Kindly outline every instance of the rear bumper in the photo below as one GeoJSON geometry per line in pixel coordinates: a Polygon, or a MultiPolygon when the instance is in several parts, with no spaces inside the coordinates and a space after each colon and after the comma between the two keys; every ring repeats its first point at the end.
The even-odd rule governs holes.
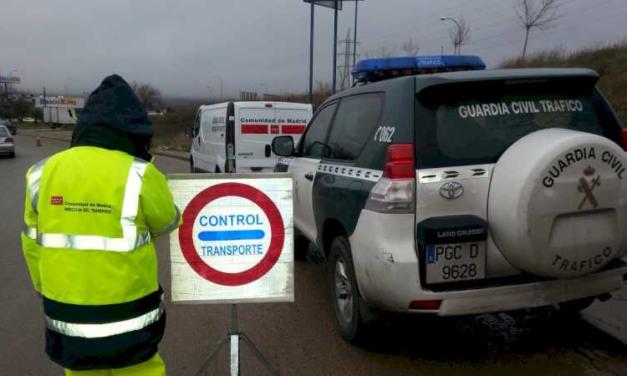
{"type": "Polygon", "coordinates": [[[467,315],[509,311],[546,306],[587,297],[592,297],[619,290],[625,285],[624,278],[627,273],[627,266],[588,275],[577,279],[541,281],[537,282],[459,290],[437,292],[424,289],[419,283],[417,263],[392,264],[385,262],[385,276],[379,274],[377,288],[373,288],[373,284],[358,282],[364,298],[375,306],[389,311],[415,313],[428,313],[446,316],[467,315]],[[427,300],[440,300],[441,304],[438,310],[411,310],[408,305],[413,301],[425,301],[427,300]]]}
{"type": "Polygon", "coordinates": [[[439,310],[434,313],[443,316],[476,314],[507,311],[545,306],[574,300],[588,297],[592,297],[619,290],[624,286],[623,276],[627,273],[627,267],[598,273],[572,280],[555,280],[517,285],[435,294],[434,299],[443,299],[439,310]]]}
{"type": "Polygon", "coordinates": [[[443,291],[431,291],[421,285],[418,264],[413,237],[409,238],[406,234],[413,234],[413,222],[410,217],[405,220],[398,220],[398,213],[394,223],[386,223],[388,218],[380,214],[373,216],[363,212],[359,223],[350,239],[356,276],[361,294],[366,301],[381,309],[396,312],[436,314],[442,316],[466,315],[508,311],[545,306],[583,298],[596,296],[619,290],[625,285],[624,278],[627,273],[626,265],[574,279],[551,280],[503,285],[467,288],[443,291]],[[414,310],[409,308],[411,301],[430,301],[441,300],[440,308],[432,310],[414,310]]]}
{"type": "Polygon", "coordinates": [[[1,145],[0,143],[0,154],[9,154],[14,152],[15,150],[14,144],[6,144],[2,143],[1,145]]]}

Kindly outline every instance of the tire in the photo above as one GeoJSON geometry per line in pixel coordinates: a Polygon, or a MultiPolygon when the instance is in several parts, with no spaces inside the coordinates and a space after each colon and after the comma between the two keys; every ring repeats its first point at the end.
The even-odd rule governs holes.
{"type": "Polygon", "coordinates": [[[363,313],[367,305],[363,300],[359,292],[358,285],[356,280],[349,242],[347,238],[343,236],[339,236],[333,240],[330,251],[328,268],[330,287],[336,321],[337,326],[343,338],[347,341],[354,344],[364,344],[372,333],[373,322],[367,322],[364,318],[363,313]]]}
{"type": "Polygon", "coordinates": [[[598,271],[613,260],[621,256],[620,251],[627,247],[627,235],[623,230],[627,225],[627,208],[624,204],[624,198],[627,194],[627,180],[623,179],[617,166],[627,166],[627,155],[616,143],[602,136],[573,130],[552,128],[536,131],[523,137],[507,148],[499,158],[492,172],[488,197],[487,216],[493,240],[500,252],[511,265],[530,274],[553,279],[568,279],[584,276],[598,271]],[[584,236],[588,234],[604,233],[603,236],[584,236]],[[603,161],[612,158],[612,165],[603,161]],[[600,205],[604,210],[594,210],[600,205]]]}
{"type": "Polygon", "coordinates": [[[9,158],[15,158],[16,156],[15,152],[11,152],[9,155],[9,158]]]}
{"type": "Polygon", "coordinates": [[[595,297],[591,297],[560,303],[559,306],[559,311],[562,313],[567,315],[572,314],[577,314],[587,308],[595,301],[595,297]]]}
{"type": "Polygon", "coordinates": [[[298,231],[299,230],[294,229],[294,258],[297,260],[305,260],[308,252],[309,244],[309,240],[298,231]]]}

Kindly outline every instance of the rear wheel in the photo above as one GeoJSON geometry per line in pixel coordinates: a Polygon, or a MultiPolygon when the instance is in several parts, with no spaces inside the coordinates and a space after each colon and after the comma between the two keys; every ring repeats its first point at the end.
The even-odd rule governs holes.
{"type": "Polygon", "coordinates": [[[331,246],[328,265],[329,269],[330,284],[336,320],[338,327],[343,338],[351,343],[362,344],[372,330],[372,322],[366,322],[361,311],[367,306],[360,295],[354,271],[349,242],[346,237],[341,236],[334,239],[331,246]]]}
{"type": "Polygon", "coordinates": [[[15,152],[11,152],[9,155],[10,158],[15,158],[16,156],[15,152]]]}
{"type": "Polygon", "coordinates": [[[561,313],[568,314],[576,314],[583,310],[587,308],[594,302],[595,298],[593,296],[588,298],[584,298],[566,302],[559,304],[559,309],[561,313]]]}

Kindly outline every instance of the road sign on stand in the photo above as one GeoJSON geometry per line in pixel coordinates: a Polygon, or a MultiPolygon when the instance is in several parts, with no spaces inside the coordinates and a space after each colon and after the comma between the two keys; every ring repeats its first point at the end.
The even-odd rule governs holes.
{"type": "Polygon", "coordinates": [[[172,301],[180,303],[238,303],[261,302],[292,302],[294,298],[293,267],[293,214],[292,181],[290,177],[280,174],[257,177],[230,174],[220,175],[196,175],[171,175],[169,183],[176,204],[182,211],[183,223],[177,231],[173,232],[170,239],[172,286],[172,301]]]}
{"type": "Polygon", "coordinates": [[[270,302],[294,302],[293,261],[293,189],[291,176],[284,174],[258,175],[214,174],[194,174],[189,175],[170,175],[169,185],[176,204],[182,211],[183,224],[170,237],[171,274],[172,278],[171,294],[173,303],[232,303],[232,321],[228,336],[224,337],[210,354],[196,375],[202,375],[223,346],[230,341],[230,375],[240,376],[240,341],[248,345],[270,374],[279,375],[247,335],[238,327],[237,303],[270,302]]]}

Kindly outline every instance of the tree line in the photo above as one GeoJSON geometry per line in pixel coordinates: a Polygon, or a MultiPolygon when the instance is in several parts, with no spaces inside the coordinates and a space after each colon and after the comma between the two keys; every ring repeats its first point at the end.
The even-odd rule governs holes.
{"type": "MultiPolygon", "coordinates": [[[[533,30],[543,31],[547,30],[555,26],[560,17],[559,8],[561,4],[559,0],[514,0],[513,6],[519,26],[523,32],[523,39],[521,55],[522,59],[526,58],[530,38],[533,30]]],[[[451,21],[452,26],[448,29],[449,33],[449,38],[455,54],[460,54],[462,46],[467,45],[471,40],[471,28],[470,24],[462,14],[456,18],[448,17],[442,17],[440,21],[451,21]]],[[[397,54],[396,46],[390,45],[383,45],[376,49],[364,52],[364,58],[387,58],[397,54]]],[[[413,56],[417,55],[420,49],[419,44],[410,38],[402,43],[400,50],[406,56],[413,56]]]]}

